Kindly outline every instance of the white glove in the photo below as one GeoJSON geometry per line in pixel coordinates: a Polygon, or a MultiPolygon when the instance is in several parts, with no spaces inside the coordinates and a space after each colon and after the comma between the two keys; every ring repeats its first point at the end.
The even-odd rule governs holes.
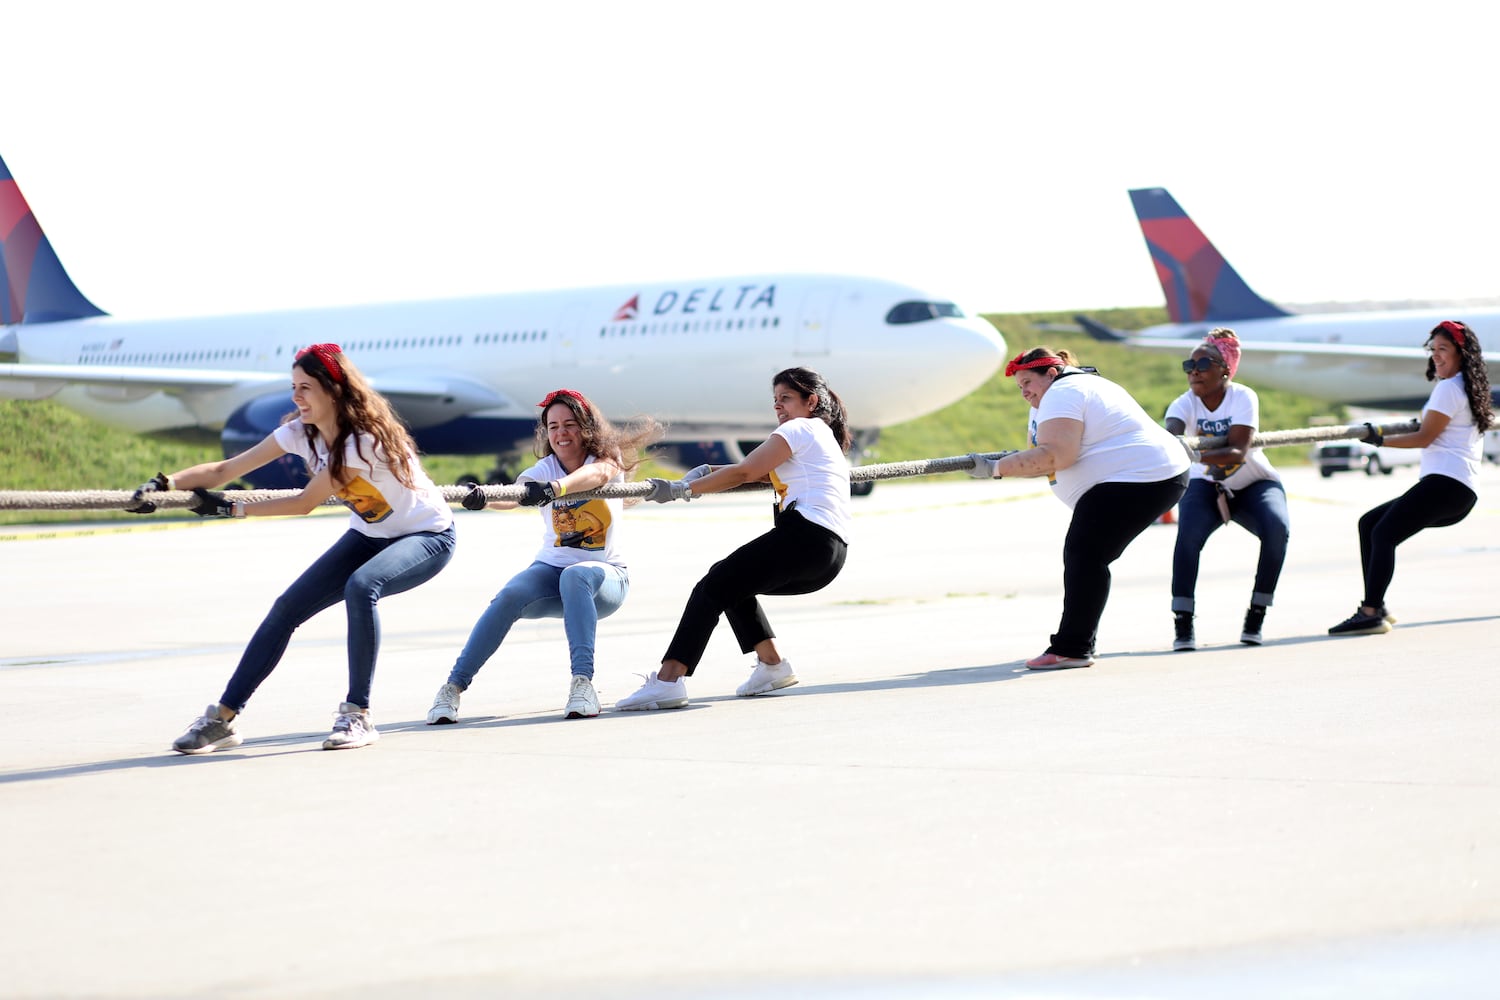
{"type": "Polygon", "coordinates": [[[646,480],[651,486],[651,491],[644,495],[643,499],[653,502],[664,503],[679,500],[685,500],[689,501],[694,498],[688,490],[688,483],[684,480],[671,481],[658,478],[653,478],[646,480]]]}
{"type": "Polygon", "coordinates": [[[973,461],[973,466],[966,472],[970,477],[978,479],[992,479],[996,477],[999,458],[991,458],[979,453],[971,453],[967,456],[973,461]]]}
{"type": "Polygon", "coordinates": [[[688,471],[682,478],[682,482],[689,483],[704,477],[714,471],[712,466],[707,464],[702,464],[688,471]]]}

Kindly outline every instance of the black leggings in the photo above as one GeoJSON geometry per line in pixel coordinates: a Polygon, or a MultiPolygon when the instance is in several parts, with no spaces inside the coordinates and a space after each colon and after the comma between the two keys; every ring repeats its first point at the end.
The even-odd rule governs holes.
{"type": "Polygon", "coordinates": [[[1365,513],[1358,523],[1364,584],[1363,604],[1379,610],[1383,609],[1386,592],[1394,574],[1396,546],[1426,528],[1450,526],[1463,520],[1477,503],[1477,495],[1460,481],[1442,474],[1431,474],[1423,477],[1404,494],[1365,513]]]}
{"type": "Polygon", "coordinates": [[[832,532],[805,519],[798,510],[781,512],[773,529],[742,546],[714,565],[693,589],[663,660],[682,662],[691,676],[703,655],[721,613],[728,619],[742,652],[750,652],[759,643],[774,636],[756,595],[795,595],[819,591],[835,579],[844,565],[848,545],[832,532]]]}
{"type": "Polygon", "coordinates": [[[1188,476],[1187,471],[1176,477],[1152,483],[1101,482],[1087,491],[1076,503],[1064,546],[1064,607],[1057,633],[1052,636],[1047,652],[1066,657],[1087,658],[1094,654],[1097,629],[1107,601],[1111,583],[1110,564],[1121,555],[1129,543],[1177,503],[1187,488],[1188,476]]]}

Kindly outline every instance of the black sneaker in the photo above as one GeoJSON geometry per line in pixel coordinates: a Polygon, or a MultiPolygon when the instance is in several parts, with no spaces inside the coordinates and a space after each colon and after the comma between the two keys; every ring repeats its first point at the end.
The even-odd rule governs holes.
{"type": "Polygon", "coordinates": [[[218,718],[218,704],[206,707],[204,714],[194,721],[186,732],[173,742],[172,749],[185,754],[203,754],[240,745],[243,738],[236,732],[232,721],[226,722],[218,718]]]}
{"type": "Polygon", "coordinates": [[[1328,635],[1349,635],[1382,634],[1389,632],[1391,628],[1384,608],[1371,615],[1364,614],[1362,608],[1357,608],[1354,614],[1341,623],[1329,628],[1328,635]]]}
{"type": "Polygon", "coordinates": [[[1192,651],[1196,649],[1194,629],[1194,615],[1190,612],[1180,611],[1174,613],[1175,621],[1174,620],[1175,635],[1173,646],[1173,651],[1192,651]]]}
{"type": "Polygon", "coordinates": [[[1252,604],[1246,612],[1240,640],[1243,644],[1258,645],[1262,644],[1262,626],[1267,607],[1252,604]]]}

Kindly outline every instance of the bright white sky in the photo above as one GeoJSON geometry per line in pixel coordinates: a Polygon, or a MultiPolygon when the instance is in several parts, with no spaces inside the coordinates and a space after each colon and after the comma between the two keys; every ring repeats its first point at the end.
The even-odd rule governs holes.
{"type": "Polygon", "coordinates": [[[1278,301],[1458,299],[1499,295],[1493,20],[1482,4],[1465,2],[1257,3],[824,2],[412,3],[76,3],[0,0],[4,66],[0,150],[70,273],[101,309],[136,319],[794,270],[862,274],[902,280],[977,312],[1157,305],[1162,299],[1126,194],[1128,187],[1166,186],[1259,293],[1278,301]]]}

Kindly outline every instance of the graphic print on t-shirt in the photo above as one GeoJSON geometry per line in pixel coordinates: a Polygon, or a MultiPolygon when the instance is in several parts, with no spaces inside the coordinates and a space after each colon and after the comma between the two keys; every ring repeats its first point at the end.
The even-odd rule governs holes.
{"type": "MultiPolygon", "coordinates": [[[[1200,417],[1197,422],[1199,436],[1227,437],[1232,423],[1231,419],[1227,417],[1216,419],[1204,418],[1200,417]]],[[[1220,466],[1208,465],[1207,469],[1211,478],[1219,480],[1227,479],[1242,468],[1245,463],[1241,462],[1231,465],[1220,466]]]]}
{"type": "Polygon", "coordinates": [[[554,547],[569,547],[592,551],[603,550],[611,520],[610,511],[605,500],[597,498],[572,502],[554,501],[551,506],[552,524],[556,539],[554,547]]]}
{"type": "Polygon", "coordinates": [[[336,490],[337,498],[353,511],[365,522],[371,524],[379,523],[391,515],[392,507],[376,487],[360,476],[355,476],[349,483],[336,490]]]}

